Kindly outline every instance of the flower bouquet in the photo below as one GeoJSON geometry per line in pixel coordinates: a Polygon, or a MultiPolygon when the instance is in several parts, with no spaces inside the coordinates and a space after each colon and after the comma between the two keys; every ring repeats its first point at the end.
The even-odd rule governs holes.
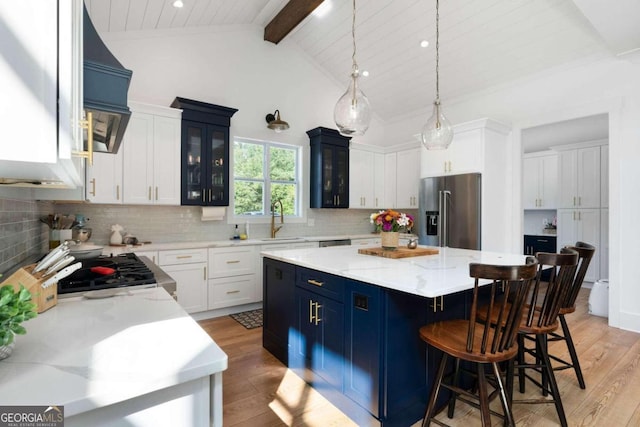
{"type": "Polygon", "coordinates": [[[370,222],[375,225],[377,231],[381,232],[381,244],[384,249],[395,249],[398,247],[399,237],[399,231],[404,230],[410,232],[414,223],[414,218],[410,215],[389,209],[371,214],[370,218],[370,222]]]}

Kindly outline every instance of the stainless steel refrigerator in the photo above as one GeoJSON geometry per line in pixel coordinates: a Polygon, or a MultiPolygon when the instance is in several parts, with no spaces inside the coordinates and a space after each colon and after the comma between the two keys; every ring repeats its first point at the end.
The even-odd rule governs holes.
{"type": "Polygon", "coordinates": [[[418,223],[419,244],[481,250],[481,174],[475,173],[428,178],[423,178],[420,183],[419,204],[419,211],[420,217],[418,223]]]}

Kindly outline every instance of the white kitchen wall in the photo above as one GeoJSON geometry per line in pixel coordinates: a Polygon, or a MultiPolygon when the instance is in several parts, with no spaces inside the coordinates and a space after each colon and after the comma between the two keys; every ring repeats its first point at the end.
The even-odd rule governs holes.
{"type": "MultiPolygon", "coordinates": [[[[145,32],[109,33],[102,35],[105,43],[122,64],[133,71],[129,94],[129,100],[167,106],[178,96],[240,109],[231,120],[231,136],[273,140],[288,143],[308,145],[306,131],[319,126],[334,128],[333,111],[335,104],[346,88],[351,67],[350,61],[345,63],[345,81],[336,82],[321,71],[294,45],[285,40],[277,45],[263,41],[263,30],[256,26],[233,26],[229,28],[199,29],[177,29],[151,33],[145,32]],[[290,124],[290,130],[277,134],[266,128],[266,113],[273,113],[277,108],[282,118],[290,124]]],[[[375,116],[365,136],[354,138],[354,142],[374,144],[383,140],[383,128],[375,116]]],[[[361,84],[366,94],[366,81],[361,84]]]]}

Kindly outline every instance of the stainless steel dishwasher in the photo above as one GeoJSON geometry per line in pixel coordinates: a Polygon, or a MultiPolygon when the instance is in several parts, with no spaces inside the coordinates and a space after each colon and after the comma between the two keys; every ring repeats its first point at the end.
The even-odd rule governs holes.
{"type": "Polygon", "coordinates": [[[338,239],[336,240],[331,240],[319,241],[319,247],[342,246],[347,246],[351,245],[351,240],[349,239],[338,239]]]}

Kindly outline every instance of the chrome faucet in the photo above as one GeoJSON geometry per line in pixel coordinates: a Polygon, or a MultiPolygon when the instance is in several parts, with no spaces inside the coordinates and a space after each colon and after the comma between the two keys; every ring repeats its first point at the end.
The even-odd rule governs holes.
{"type": "Polygon", "coordinates": [[[276,237],[276,233],[282,228],[282,225],[281,225],[277,227],[275,225],[275,209],[277,204],[279,204],[280,208],[280,212],[281,224],[285,223],[284,222],[284,216],[282,200],[280,199],[277,200],[271,204],[271,238],[275,238],[276,237]]]}

